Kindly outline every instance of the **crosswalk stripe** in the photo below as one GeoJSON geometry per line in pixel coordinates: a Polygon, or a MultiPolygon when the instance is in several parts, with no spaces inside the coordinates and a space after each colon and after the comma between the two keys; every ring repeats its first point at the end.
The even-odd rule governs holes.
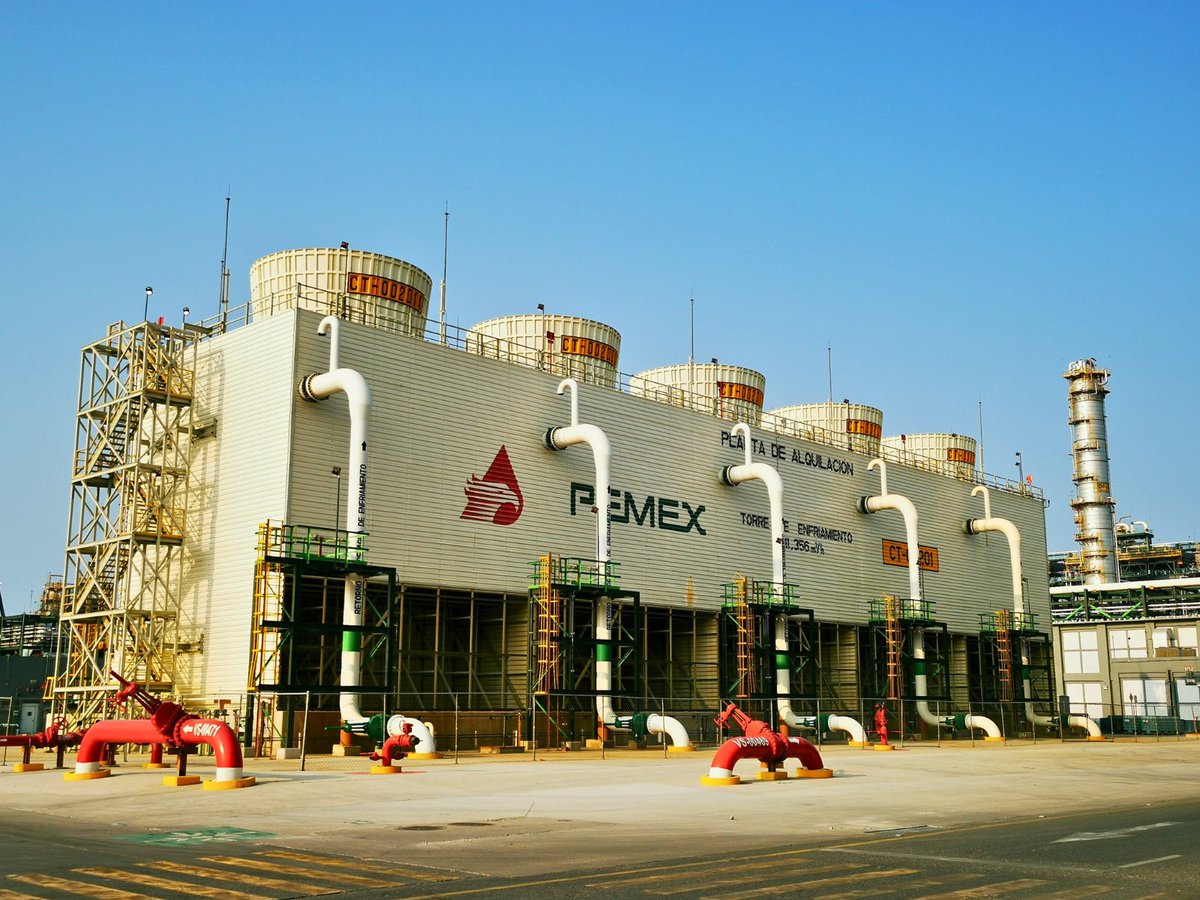
{"type": "MultiPolygon", "coordinates": [[[[979,877],[973,874],[947,873],[934,877],[928,876],[922,879],[914,880],[904,880],[902,887],[906,894],[912,894],[918,891],[935,888],[946,888],[949,882],[966,880],[979,877]]],[[[895,895],[899,885],[887,885],[876,888],[855,888],[842,893],[828,893],[822,892],[822,900],[854,900],[858,898],[895,895]]]]}
{"type": "Polygon", "coordinates": [[[882,878],[890,878],[918,874],[918,870],[910,869],[892,869],[862,872],[849,875],[825,878],[798,880],[783,885],[771,886],[734,893],[721,894],[721,900],[734,900],[775,895],[795,895],[797,891],[865,881],[882,878]]]}
{"type": "MultiPolygon", "coordinates": [[[[723,878],[703,878],[699,872],[690,872],[690,876],[695,879],[687,884],[675,884],[671,887],[656,887],[649,883],[645,892],[657,896],[672,896],[676,894],[691,894],[699,890],[743,886],[748,880],[749,869],[723,878]]],[[[843,872],[853,869],[866,869],[866,863],[845,863],[840,865],[823,865],[813,869],[804,869],[804,875],[820,875],[829,872],[843,872]]],[[[588,887],[596,887],[595,882],[589,882],[588,887]]],[[[633,882],[625,882],[626,887],[633,882]]],[[[722,899],[729,894],[722,894],[722,899]]]]}
{"type": "Polygon", "coordinates": [[[104,900],[138,900],[149,896],[144,894],[93,884],[41,873],[25,873],[17,875],[9,875],[11,879],[41,887],[104,900]]]}
{"type": "Polygon", "coordinates": [[[456,880],[455,876],[381,864],[374,864],[357,860],[332,858],[313,854],[308,854],[290,851],[262,851],[255,855],[319,864],[332,867],[352,869],[356,871],[368,871],[421,880],[438,881],[456,880]]]}
{"type": "Polygon", "coordinates": [[[1048,881],[1037,879],[1022,879],[985,885],[932,896],[923,900],[931,900],[956,898],[1001,897],[1019,890],[1025,890],[1045,885],[1048,881]]]}
{"type": "Polygon", "coordinates": [[[339,872],[330,872],[293,866],[286,866],[255,858],[244,858],[228,856],[217,856],[215,857],[203,857],[201,861],[241,868],[248,868],[327,881],[332,881],[342,884],[350,884],[364,887],[393,888],[397,886],[397,881],[387,881],[339,872]]]}
{"type": "Polygon", "coordinates": [[[296,896],[312,896],[339,893],[339,889],[299,884],[294,882],[225,869],[199,866],[171,861],[138,863],[142,866],[155,868],[196,877],[235,882],[263,888],[288,892],[296,896]]]}
{"type": "Polygon", "coordinates": [[[40,900],[33,895],[26,894],[18,892],[0,888],[0,900],[40,900]]]}
{"type": "MultiPolygon", "coordinates": [[[[842,864],[819,867],[814,867],[809,860],[793,860],[772,862],[734,862],[723,865],[718,865],[699,871],[694,869],[671,871],[666,871],[659,873],[644,871],[638,874],[621,874],[604,881],[588,882],[589,887],[617,887],[629,885],[643,885],[666,881],[684,879],[697,879],[706,884],[713,884],[713,876],[738,874],[750,871],[761,877],[775,869],[791,873],[801,869],[806,873],[865,867],[866,864],[842,864]]],[[[722,883],[737,883],[736,881],[722,883]]]]}
{"type": "Polygon", "coordinates": [[[204,884],[197,884],[164,878],[153,874],[105,867],[73,868],[74,872],[101,878],[107,878],[117,881],[126,881],[150,887],[167,890],[177,895],[190,895],[214,898],[218,900],[270,900],[262,895],[249,894],[239,891],[226,889],[204,884]]]}

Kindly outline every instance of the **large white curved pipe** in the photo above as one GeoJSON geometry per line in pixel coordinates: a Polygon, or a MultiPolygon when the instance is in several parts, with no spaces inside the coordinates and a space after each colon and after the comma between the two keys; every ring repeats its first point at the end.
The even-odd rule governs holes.
{"type": "MultiPolygon", "coordinates": [[[[363,560],[363,534],[366,522],[367,440],[371,402],[370,390],[363,376],[358,371],[339,367],[340,321],[331,315],[321,320],[316,333],[330,336],[330,372],[305,376],[299,387],[301,398],[315,403],[339,392],[346,394],[350,414],[349,475],[347,489],[345,528],[349,545],[348,562],[358,562],[363,560]]],[[[361,675],[361,632],[347,630],[344,634],[341,661],[339,707],[342,720],[349,725],[363,725],[367,720],[360,711],[359,695],[344,689],[359,686],[361,675]]],[[[347,575],[345,582],[342,624],[356,627],[362,624],[366,581],[361,575],[347,575]]]]}
{"type": "MultiPolygon", "coordinates": [[[[726,467],[721,474],[722,481],[733,486],[752,480],[763,481],[768,492],[772,561],[772,575],[773,593],[780,602],[784,599],[786,577],[784,560],[783,487],[781,476],[772,465],[752,462],[752,443],[749,425],[740,421],[732,427],[731,434],[741,436],[744,442],[745,463],[726,467]]],[[[779,614],[775,621],[774,645],[776,653],[776,688],[778,717],[789,726],[819,730],[817,717],[800,717],[792,710],[790,699],[790,670],[786,661],[788,648],[785,617],[779,614]]],[[[830,729],[845,731],[850,734],[852,743],[865,743],[863,727],[854,719],[843,716],[830,716],[830,729]]]]}
{"type": "MultiPolygon", "coordinates": [[[[566,378],[559,383],[556,394],[569,393],[571,425],[552,428],[545,433],[544,445],[551,450],[562,450],[575,445],[587,445],[592,451],[595,466],[594,510],[597,515],[596,557],[603,567],[611,558],[611,514],[609,503],[611,480],[611,445],[605,432],[597,426],[579,423],[578,384],[574,378],[566,378]]],[[[617,717],[612,702],[612,606],[608,597],[602,597],[595,606],[594,635],[596,646],[595,675],[597,716],[603,727],[628,728],[632,717],[617,717]]],[[[673,718],[652,715],[650,719],[663,719],[661,730],[651,733],[665,733],[672,737],[675,746],[690,747],[690,740],[683,725],[673,718]]]]}
{"type": "MultiPolygon", "coordinates": [[[[911,600],[919,604],[921,600],[919,561],[918,516],[916,508],[906,496],[888,493],[886,463],[877,457],[868,464],[868,470],[876,468],[880,469],[881,495],[860,498],[859,508],[862,512],[871,513],[889,509],[900,512],[905,523],[911,600]]],[[[973,715],[937,717],[930,710],[927,699],[927,680],[923,630],[915,629],[913,636],[914,672],[917,711],[920,718],[928,724],[939,728],[944,726],[982,729],[988,739],[1002,740],[1002,734],[994,722],[986,717],[973,715]]]]}
{"type": "MultiPolygon", "coordinates": [[[[984,506],[984,519],[967,519],[964,528],[967,534],[977,534],[985,532],[996,532],[1004,535],[1008,543],[1013,595],[1013,609],[1019,624],[1024,612],[1023,577],[1020,533],[1014,523],[1007,519],[992,517],[989,490],[985,485],[978,485],[971,490],[971,496],[982,495],[984,506]]],[[[1026,638],[1020,637],[1020,661],[1024,695],[1027,699],[1025,706],[1025,716],[1032,724],[1052,727],[1057,724],[1055,718],[1036,714],[1029,698],[1032,692],[1029,671],[1030,663],[1026,638]]],[[[1068,726],[1085,729],[1090,739],[1103,737],[1098,725],[1086,715],[1069,715],[1067,721],[1068,726]]]]}
{"type": "Polygon", "coordinates": [[[864,727],[853,717],[831,714],[816,716],[797,716],[798,727],[818,732],[831,731],[838,731],[846,733],[849,737],[850,746],[866,746],[868,742],[864,727]]]}
{"type": "MultiPolygon", "coordinates": [[[[783,486],[781,477],[775,468],[765,463],[755,463],[752,459],[752,440],[749,425],[740,421],[731,428],[731,435],[742,437],[744,443],[745,463],[725,467],[721,474],[721,480],[732,487],[751,480],[759,480],[766,486],[768,495],[772,566],[772,593],[778,600],[783,601],[785,578],[783,540],[783,486]]],[[[802,721],[792,710],[790,700],[790,668],[779,663],[787,655],[786,620],[782,615],[776,617],[774,640],[776,655],[776,688],[778,717],[790,727],[803,727],[802,721]]]]}
{"type": "Polygon", "coordinates": [[[437,753],[435,737],[429,724],[418,719],[401,715],[394,715],[388,718],[386,725],[386,731],[389,736],[396,736],[403,733],[403,725],[408,724],[412,735],[417,741],[416,751],[409,756],[421,756],[437,753]]]}
{"type": "Polygon", "coordinates": [[[676,718],[655,714],[650,714],[647,719],[646,727],[649,733],[655,735],[666,735],[671,739],[673,747],[686,748],[691,749],[690,738],[684,726],[676,718]]]}

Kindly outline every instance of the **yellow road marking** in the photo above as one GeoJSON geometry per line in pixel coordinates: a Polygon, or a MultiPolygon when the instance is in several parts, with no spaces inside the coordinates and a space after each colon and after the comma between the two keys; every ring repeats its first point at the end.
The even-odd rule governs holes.
{"type": "MultiPolygon", "coordinates": [[[[588,887],[617,887],[635,884],[651,884],[658,882],[688,878],[701,877],[707,883],[712,883],[712,876],[737,874],[751,871],[760,874],[776,869],[794,871],[800,866],[806,866],[805,871],[811,871],[808,860],[791,861],[781,860],[776,863],[748,862],[738,861],[727,864],[708,867],[698,873],[689,866],[688,870],[647,873],[632,875],[622,873],[603,881],[588,882],[588,887]]],[[[843,867],[851,865],[847,862],[843,867]]]]}
{"type": "Polygon", "coordinates": [[[152,874],[104,867],[73,868],[77,873],[120,881],[126,881],[150,887],[167,890],[177,895],[192,895],[216,898],[220,900],[270,900],[261,896],[202,884],[198,885],[193,883],[163,878],[152,874]]]}
{"type": "Polygon", "coordinates": [[[1110,893],[1114,889],[1108,885],[1091,884],[1093,885],[1081,885],[1077,887],[1063,890],[1055,893],[1044,895],[1044,900],[1072,900],[1072,898],[1081,898],[1094,896],[1100,894],[1110,893]]]}
{"type": "Polygon", "coordinates": [[[916,874],[920,874],[918,869],[893,869],[863,872],[850,875],[795,881],[788,884],[771,886],[735,893],[721,894],[721,900],[737,900],[754,897],[795,895],[798,890],[819,888],[827,886],[854,883],[884,878],[893,878],[916,874]]]}
{"type": "Polygon", "coordinates": [[[340,893],[340,889],[298,884],[294,882],[224,869],[198,866],[170,861],[138,863],[140,866],[154,868],[197,877],[225,881],[231,881],[252,886],[288,892],[294,895],[310,896],[340,893]]]}
{"type": "Polygon", "coordinates": [[[990,884],[932,896],[922,900],[934,900],[954,898],[980,898],[1004,896],[1016,891],[1031,889],[1049,883],[1045,880],[1033,879],[1021,879],[1010,881],[990,884]]]}
{"type": "Polygon", "coordinates": [[[40,898],[34,897],[36,896],[4,889],[0,889],[0,900],[40,900],[40,898]]]}
{"type": "Polygon", "coordinates": [[[202,857],[201,861],[234,867],[255,869],[287,875],[291,875],[365,887],[397,887],[396,880],[386,881],[347,873],[322,871],[294,866],[286,866],[255,858],[244,858],[228,856],[218,856],[214,857],[202,857]]]}
{"type": "Polygon", "coordinates": [[[340,868],[347,868],[357,871],[369,871],[421,880],[440,881],[457,880],[455,876],[365,862],[358,860],[330,858],[323,856],[290,851],[261,851],[255,855],[306,862],[340,868]]]}
{"type": "MultiPolygon", "coordinates": [[[[948,881],[960,881],[978,876],[955,873],[936,877],[927,877],[921,880],[906,880],[903,885],[903,889],[908,893],[929,888],[945,888],[948,881]]],[[[822,893],[822,900],[849,900],[856,898],[895,895],[898,886],[893,885],[874,888],[861,888],[839,893],[822,893]]]]}
{"type": "MultiPolygon", "coordinates": [[[[1003,822],[993,822],[890,836],[860,841],[851,841],[831,847],[814,847],[747,855],[741,858],[746,861],[759,861],[796,858],[829,849],[848,849],[953,834],[961,834],[1018,825],[1021,820],[1011,820],[1003,822]]],[[[583,881],[595,877],[595,873],[584,873],[554,878],[537,880],[501,886],[470,888],[425,895],[425,900],[489,893],[497,893],[583,881]]],[[[654,865],[626,871],[625,875],[631,875],[710,866],[711,860],[704,859],[691,862],[671,865],[654,865]]],[[[1071,812],[1057,815],[1038,817],[1036,821],[1042,823],[1072,817],[1071,812]]],[[[1031,816],[1027,821],[1035,821],[1031,816]]]]}
{"type": "MultiPolygon", "coordinates": [[[[748,882],[743,875],[736,878],[704,879],[687,884],[682,884],[671,887],[664,887],[658,890],[648,889],[647,892],[660,896],[668,896],[727,886],[745,886],[748,882]]],[[[806,868],[802,871],[805,875],[838,872],[844,872],[848,870],[866,868],[866,864],[844,864],[824,866],[813,868],[806,868]]],[[[588,887],[597,886],[589,882],[588,887]]]]}
{"type": "Polygon", "coordinates": [[[96,885],[46,874],[34,873],[27,873],[18,875],[11,875],[10,878],[40,887],[67,892],[71,894],[110,900],[137,900],[149,897],[147,895],[104,886],[96,885]]]}

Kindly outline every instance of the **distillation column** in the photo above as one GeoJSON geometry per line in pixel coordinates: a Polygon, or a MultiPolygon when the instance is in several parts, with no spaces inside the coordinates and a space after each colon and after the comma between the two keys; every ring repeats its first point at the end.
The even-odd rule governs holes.
{"type": "Polygon", "coordinates": [[[1071,501],[1077,528],[1076,539],[1080,545],[1082,582],[1086,585],[1110,583],[1119,581],[1114,524],[1114,501],[1111,495],[1104,401],[1109,372],[1096,367],[1094,358],[1072,362],[1064,376],[1069,382],[1069,421],[1072,428],[1073,477],[1076,487],[1076,497],[1071,501]]]}

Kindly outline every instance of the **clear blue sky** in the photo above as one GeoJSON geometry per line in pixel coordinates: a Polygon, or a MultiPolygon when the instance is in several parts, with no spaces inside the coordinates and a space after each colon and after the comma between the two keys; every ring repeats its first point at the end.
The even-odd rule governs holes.
{"type": "Polygon", "coordinates": [[[494,315],[548,309],[601,319],[623,332],[622,370],[687,360],[689,292],[696,294],[697,356],[749,365],[767,374],[767,407],[827,398],[826,346],[833,345],[835,396],[883,408],[886,432],[977,432],[983,402],[986,469],[1012,478],[1016,451],[1051,502],[1046,516],[1051,549],[1074,549],[1064,368],[1089,355],[1113,371],[1108,413],[1117,514],[1149,521],[1162,540],[1193,537],[1200,500],[1191,458],[1200,440],[1195,393],[1200,195],[1200,6],[1195,3],[803,4],[799,3],[19,4],[7,6],[0,40],[5,318],[0,415],[0,579],[9,611],[25,609],[48,573],[62,570],[80,347],[102,336],[108,322],[140,320],[146,284],[155,287],[151,316],[215,312],[226,188],[233,196],[229,254],[234,304],[247,298],[250,262],[280,248],[350,244],[406,258],[440,278],[444,204],[451,208],[449,319],[465,326],[494,315]]]}

